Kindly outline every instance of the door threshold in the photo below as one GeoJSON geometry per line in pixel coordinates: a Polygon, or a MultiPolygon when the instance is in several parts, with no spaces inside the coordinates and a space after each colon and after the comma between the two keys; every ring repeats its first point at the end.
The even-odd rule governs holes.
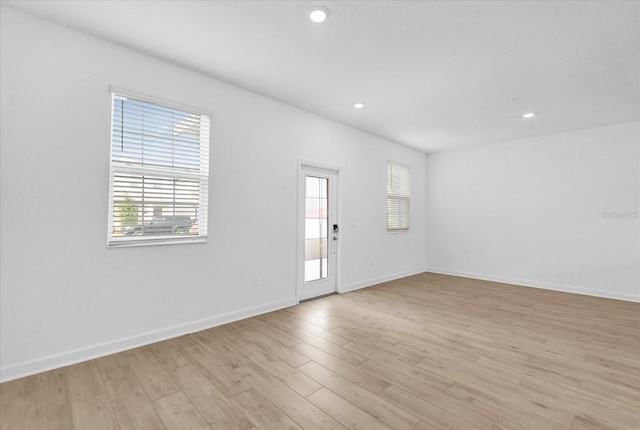
{"type": "Polygon", "coordinates": [[[327,297],[333,295],[337,294],[337,292],[332,292],[327,294],[326,294],[310,298],[302,300],[299,301],[299,305],[301,303],[312,301],[318,299],[327,297]]]}

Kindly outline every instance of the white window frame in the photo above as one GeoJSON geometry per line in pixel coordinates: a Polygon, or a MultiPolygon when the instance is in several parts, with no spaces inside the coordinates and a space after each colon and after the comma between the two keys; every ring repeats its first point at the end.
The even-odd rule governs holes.
{"type": "Polygon", "coordinates": [[[109,180],[107,242],[107,247],[114,248],[137,246],[152,246],[174,244],[199,243],[206,243],[208,234],[208,204],[210,141],[210,125],[213,115],[201,109],[188,106],[114,87],[109,88],[111,106],[110,137],[109,180]],[[113,150],[114,110],[114,103],[115,97],[124,97],[158,105],[168,108],[195,114],[201,116],[202,126],[199,150],[199,159],[200,163],[198,171],[168,167],[148,166],[137,164],[128,164],[124,162],[114,160],[113,150]],[[198,181],[199,187],[198,218],[198,234],[172,235],[114,236],[114,183],[117,175],[147,175],[158,178],[198,181]]]}
{"type": "Polygon", "coordinates": [[[387,218],[387,232],[406,232],[410,230],[411,216],[411,167],[400,163],[388,160],[387,163],[387,196],[386,200],[387,218]],[[401,212],[406,205],[406,213],[395,216],[390,216],[393,210],[399,208],[401,212]],[[395,174],[399,175],[400,180],[396,182],[393,178],[395,174]]]}

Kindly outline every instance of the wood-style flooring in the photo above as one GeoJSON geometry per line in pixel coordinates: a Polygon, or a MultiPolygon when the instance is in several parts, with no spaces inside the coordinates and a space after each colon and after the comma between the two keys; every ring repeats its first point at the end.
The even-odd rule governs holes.
{"type": "Polygon", "coordinates": [[[640,304],[426,273],[341,295],[336,295],[223,326],[6,383],[1,385],[0,429],[89,429],[194,429],[423,430],[533,430],[640,429],[640,304]]]}

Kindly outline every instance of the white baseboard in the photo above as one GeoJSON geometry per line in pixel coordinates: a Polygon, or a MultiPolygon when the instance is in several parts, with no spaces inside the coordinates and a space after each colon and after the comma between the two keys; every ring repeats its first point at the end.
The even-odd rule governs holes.
{"type": "Polygon", "coordinates": [[[613,292],[604,290],[597,290],[574,286],[515,278],[496,275],[491,275],[433,267],[429,267],[424,270],[428,272],[489,281],[512,284],[522,286],[564,292],[621,300],[633,302],[640,302],[640,296],[613,292]]]}
{"type": "Polygon", "coordinates": [[[365,281],[363,281],[345,286],[339,288],[338,293],[345,293],[367,287],[382,283],[418,274],[425,272],[425,268],[419,268],[399,273],[365,281]]]}
{"type": "Polygon", "coordinates": [[[58,354],[52,355],[5,367],[0,368],[0,383],[89,360],[187,334],[199,331],[295,305],[295,297],[287,299],[199,320],[161,329],[122,339],[102,343],[58,354]]]}

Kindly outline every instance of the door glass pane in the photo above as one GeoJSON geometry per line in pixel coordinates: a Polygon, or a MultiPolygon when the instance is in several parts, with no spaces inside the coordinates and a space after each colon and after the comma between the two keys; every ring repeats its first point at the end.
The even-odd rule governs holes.
{"type": "Polygon", "coordinates": [[[320,197],[320,192],[321,178],[307,176],[306,179],[306,197],[320,197]]]}
{"type": "Polygon", "coordinates": [[[305,239],[327,238],[327,218],[323,219],[305,219],[305,239]]]}
{"type": "Polygon", "coordinates": [[[313,260],[309,260],[305,261],[305,282],[313,281],[320,279],[320,275],[321,271],[320,267],[321,259],[315,259],[313,260]]]}
{"type": "Polygon", "coordinates": [[[305,242],[305,260],[317,259],[323,257],[327,257],[327,239],[326,238],[322,239],[307,239],[305,242]]]}
{"type": "Polygon", "coordinates": [[[326,198],[306,198],[306,219],[315,218],[327,218],[327,207],[328,203],[326,198]]]}
{"type": "Polygon", "coordinates": [[[328,179],[324,178],[319,178],[320,182],[320,185],[319,196],[326,199],[328,196],[328,179]]]}
{"type": "Polygon", "coordinates": [[[304,278],[306,282],[324,279],[328,277],[328,190],[328,179],[310,176],[306,176],[305,213],[305,271],[304,278]]]}

